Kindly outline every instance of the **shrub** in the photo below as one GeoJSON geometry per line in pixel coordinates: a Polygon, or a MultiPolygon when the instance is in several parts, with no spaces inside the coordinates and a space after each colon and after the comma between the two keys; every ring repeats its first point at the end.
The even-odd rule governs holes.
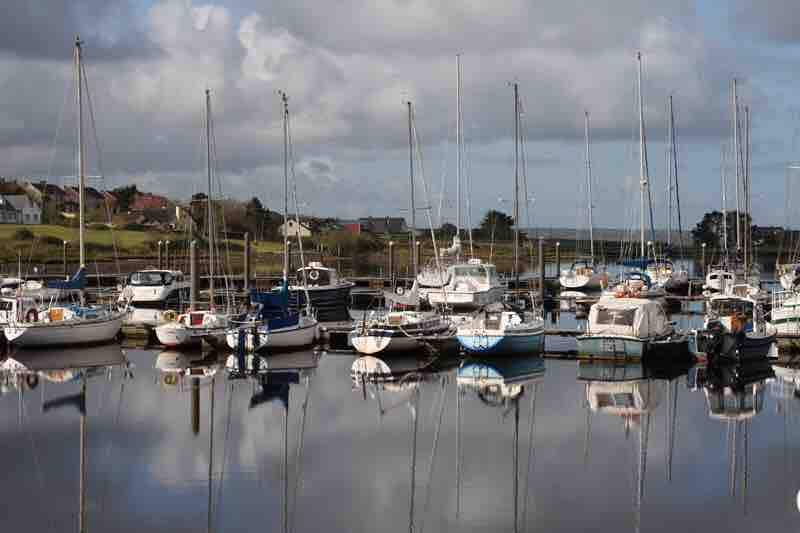
{"type": "Polygon", "coordinates": [[[21,228],[16,230],[13,236],[13,240],[32,240],[36,237],[33,232],[27,228],[21,228]]]}

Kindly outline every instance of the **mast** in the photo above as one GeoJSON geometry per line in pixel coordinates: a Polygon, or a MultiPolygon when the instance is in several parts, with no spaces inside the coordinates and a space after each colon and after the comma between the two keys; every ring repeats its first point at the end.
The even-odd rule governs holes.
{"type": "Polygon", "coordinates": [[[728,259],[728,244],[727,221],[727,204],[726,191],[727,187],[725,169],[725,148],[723,144],[721,151],[721,178],[722,200],[722,212],[723,240],[722,244],[725,264],[727,265],[728,259]]]}
{"type": "Polygon", "coordinates": [[[588,192],[588,219],[589,227],[590,253],[593,263],[594,261],[594,250],[593,227],[593,208],[592,185],[591,163],[590,150],[590,139],[589,116],[589,112],[585,110],[585,145],[586,173],[588,192]]]}
{"type": "Polygon", "coordinates": [[[740,152],[739,139],[738,114],[737,81],[735,77],[732,81],[733,129],[733,148],[735,163],[736,193],[736,246],[737,254],[741,249],[741,244],[740,211],[741,207],[740,190],[740,174],[739,156],[740,152]]]}
{"type": "Polygon", "coordinates": [[[85,210],[85,164],[83,138],[82,86],[82,41],[78,35],[75,41],[76,94],[78,115],[77,149],[78,161],[79,215],[79,258],[80,268],[85,268],[85,232],[84,228],[85,210]]]}
{"type": "Polygon", "coordinates": [[[744,133],[745,139],[743,169],[744,183],[745,224],[747,224],[745,234],[745,272],[749,273],[753,258],[752,255],[752,240],[751,195],[751,184],[750,167],[751,145],[750,114],[749,106],[745,105],[744,108],[745,115],[744,124],[744,133]]]}
{"type": "Polygon", "coordinates": [[[675,204],[677,212],[678,234],[681,257],[683,257],[683,240],[681,215],[679,186],[677,170],[677,152],[675,126],[674,115],[673,98],[670,94],[669,99],[670,142],[672,153],[671,151],[672,168],[671,166],[672,176],[672,180],[674,180],[675,204]]]}
{"type": "Polygon", "coordinates": [[[86,395],[86,377],[84,373],[82,380],[80,397],[83,404],[80,414],[80,458],[79,462],[80,476],[79,499],[79,531],[82,533],[86,531],[86,444],[87,438],[86,415],[85,401],[86,395]]]}
{"type": "MultiPolygon", "coordinates": [[[[462,159],[462,132],[461,128],[462,124],[461,115],[461,71],[460,54],[457,54],[457,127],[457,182],[456,186],[457,204],[457,209],[456,224],[458,241],[460,242],[461,226],[461,181],[462,159]]],[[[460,248],[457,253],[457,260],[460,260],[460,248]]]]}
{"type": "Polygon", "coordinates": [[[284,254],[283,263],[283,283],[285,287],[288,282],[289,256],[289,243],[287,227],[288,219],[288,113],[288,97],[285,92],[279,91],[283,105],[283,125],[284,147],[283,161],[284,165],[284,196],[283,225],[284,229],[283,234],[283,250],[284,254]]]}
{"type": "Polygon", "coordinates": [[[646,165],[645,161],[646,157],[645,149],[644,124],[643,99],[642,90],[642,75],[641,52],[637,52],[638,72],[637,80],[639,107],[639,126],[640,148],[640,253],[642,258],[646,257],[645,242],[645,192],[648,185],[648,179],[646,173],[646,165]]]}
{"type": "Polygon", "coordinates": [[[515,119],[514,123],[515,133],[515,171],[514,194],[514,225],[515,229],[514,234],[514,263],[515,287],[519,290],[519,227],[520,223],[519,216],[519,104],[518,83],[513,83],[514,95],[514,105],[515,119]]]}
{"type": "Polygon", "coordinates": [[[671,143],[672,135],[671,108],[672,99],[671,95],[668,97],[667,112],[666,151],[666,170],[665,174],[666,190],[666,201],[667,205],[666,212],[666,246],[668,250],[671,245],[672,215],[672,147],[671,143]]]}
{"type": "Polygon", "coordinates": [[[212,181],[211,144],[211,128],[210,124],[211,120],[211,106],[210,89],[206,89],[205,93],[206,115],[206,120],[207,168],[208,194],[207,203],[207,221],[209,256],[209,295],[210,309],[214,310],[214,269],[215,265],[214,252],[214,230],[213,217],[212,194],[213,194],[212,181]]]}
{"type": "Polygon", "coordinates": [[[412,249],[411,253],[412,259],[413,277],[416,278],[418,271],[418,261],[416,241],[416,227],[415,206],[414,183],[414,169],[413,146],[413,141],[412,124],[413,118],[412,105],[411,101],[407,101],[408,115],[409,152],[410,187],[411,233],[411,239],[412,249]]]}

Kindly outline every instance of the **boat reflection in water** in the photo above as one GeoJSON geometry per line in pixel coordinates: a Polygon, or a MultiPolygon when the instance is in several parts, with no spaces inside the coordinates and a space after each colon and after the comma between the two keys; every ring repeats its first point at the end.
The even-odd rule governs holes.
{"type": "Polygon", "coordinates": [[[462,395],[473,392],[484,405],[502,409],[503,419],[512,410],[514,419],[512,460],[514,473],[513,494],[514,531],[526,531],[528,496],[534,449],[536,397],[538,386],[543,379],[546,369],[544,359],[538,356],[525,357],[496,357],[470,358],[463,361],[457,372],[458,400],[457,447],[457,516],[460,512],[461,498],[462,462],[461,430],[462,422],[462,395]],[[520,475],[519,441],[520,419],[520,401],[527,392],[530,396],[529,423],[527,459],[525,470],[525,486],[521,496],[519,489],[520,475]],[[521,499],[522,511],[518,508],[521,499]]]}
{"type": "Polygon", "coordinates": [[[666,469],[667,481],[672,481],[672,467],[675,443],[677,416],[678,380],[688,373],[689,365],[664,365],[650,367],[632,363],[594,362],[580,361],[578,367],[578,380],[584,382],[584,405],[586,412],[584,446],[584,464],[588,465],[590,458],[592,416],[596,413],[619,417],[626,440],[632,431],[638,434],[638,455],[634,494],[634,529],[639,532],[641,524],[641,509],[644,497],[648,452],[648,444],[651,422],[657,409],[662,403],[666,404],[667,430],[665,434],[666,469]]]}
{"type": "Polygon", "coordinates": [[[215,352],[182,352],[165,350],[158,354],[154,365],[159,377],[158,382],[166,390],[172,390],[183,393],[189,391],[191,395],[190,408],[190,417],[193,435],[198,435],[200,431],[200,389],[207,386],[213,390],[214,377],[223,365],[215,352]]]}
{"type": "Polygon", "coordinates": [[[742,499],[746,512],[749,481],[751,420],[763,411],[765,403],[766,381],[776,375],[768,361],[764,359],[737,364],[719,365],[712,365],[697,370],[697,384],[704,388],[709,417],[726,423],[727,437],[726,442],[729,464],[729,487],[731,496],[735,498],[739,471],[742,476],[742,499]]]}
{"type": "Polygon", "coordinates": [[[322,353],[310,350],[301,352],[273,354],[267,359],[257,354],[241,354],[229,356],[226,362],[229,380],[233,383],[246,381],[253,388],[248,405],[248,411],[274,405],[282,411],[282,449],[281,470],[282,488],[281,531],[288,533],[291,524],[295,523],[299,487],[302,483],[303,448],[308,408],[312,386],[312,380],[322,353]],[[290,393],[292,387],[302,387],[304,392],[299,423],[295,461],[295,482],[291,499],[289,495],[289,423],[290,393]]]}
{"type": "Polygon", "coordinates": [[[79,474],[78,531],[82,532],[86,531],[87,473],[87,389],[90,383],[99,379],[110,382],[114,373],[121,372],[119,403],[120,407],[123,400],[124,382],[132,377],[131,368],[119,345],[107,345],[85,348],[75,348],[59,350],[19,350],[0,365],[1,383],[16,383],[20,396],[20,423],[23,423],[24,414],[22,394],[25,389],[35,389],[45,382],[60,386],[79,385],[79,391],[52,397],[46,401],[44,390],[42,390],[41,408],[45,413],[60,409],[76,409],[80,417],[79,474]]]}

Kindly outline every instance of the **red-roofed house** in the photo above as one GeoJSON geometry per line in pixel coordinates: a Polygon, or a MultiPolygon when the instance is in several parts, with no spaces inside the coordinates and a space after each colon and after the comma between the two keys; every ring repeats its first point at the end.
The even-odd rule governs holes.
{"type": "Polygon", "coordinates": [[[169,206],[169,202],[166,197],[150,193],[146,193],[138,192],[128,209],[133,212],[154,209],[165,209],[169,206]]]}

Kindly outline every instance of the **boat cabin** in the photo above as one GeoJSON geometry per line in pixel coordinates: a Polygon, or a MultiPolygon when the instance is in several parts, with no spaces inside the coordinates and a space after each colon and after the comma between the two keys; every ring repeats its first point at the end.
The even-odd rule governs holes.
{"type": "Polygon", "coordinates": [[[158,270],[145,270],[135,272],[129,275],[127,281],[127,285],[135,287],[144,287],[167,286],[174,282],[183,280],[183,275],[181,271],[158,270]]]}
{"type": "Polygon", "coordinates": [[[451,267],[450,284],[453,290],[458,290],[459,285],[464,284],[477,283],[483,285],[495,286],[500,284],[495,265],[481,263],[480,260],[473,259],[466,264],[458,264],[451,267]]]}
{"type": "Polygon", "coordinates": [[[590,308],[587,334],[593,335],[606,335],[632,337],[639,339],[647,339],[666,335],[671,332],[672,326],[660,304],[652,300],[632,298],[604,298],[590,308]]]}
{"type": "Polygon", "coordinates": [[[325,267],[319,262],[309,262],[308,266],[297,269],[297,279],[299,284],[305,280],[307,287],[314,287],[335,285],[339,283],[339,277],[336,269],[325,267]]]}

